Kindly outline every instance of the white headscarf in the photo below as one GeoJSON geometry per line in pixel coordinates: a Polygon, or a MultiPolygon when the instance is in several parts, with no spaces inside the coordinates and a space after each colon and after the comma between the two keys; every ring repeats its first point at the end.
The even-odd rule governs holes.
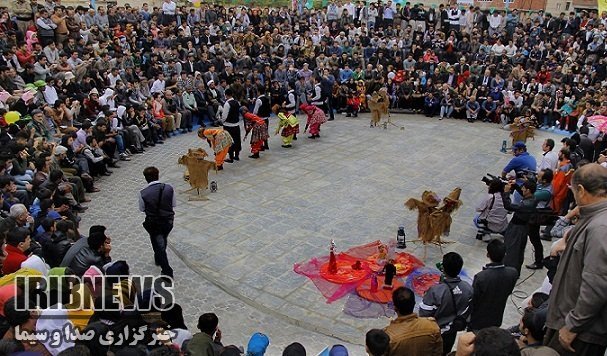
{"type": "Polygon", "coordinates": [[[54,356],[58,355],[62,351],[74,346],[74,342],[67,340],[64,334],[67,328],[68,332],[74,330],[73,323],[69,320],[67,311],[60,303],[42,311],[36,323],[36,332],[45,331],[48,333],[42,333],[38,335],[40,344],[43,344],[49,353],[54,356]]]}

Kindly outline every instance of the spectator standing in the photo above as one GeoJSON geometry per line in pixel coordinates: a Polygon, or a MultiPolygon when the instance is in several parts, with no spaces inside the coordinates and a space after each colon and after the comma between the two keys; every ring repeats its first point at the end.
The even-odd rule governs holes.
{"type": "Polygon", "coordinates": [[[605,235],[607,224],[607,169],[595,163],[584,165],[575,172],[571,184],[571,189],[580,210],[580,218],[568,237],[567,246],[561,257],[554,280],[551,293],[546,324],[548,328],[545,344],[555,349],[562,355],[603,355],[607,348],[607,318],[605,312],[607,297],[607,265],[601,261],[607,261],[607,242],[605,235]]]}
{"type": "Polygon", "coordinates": [[[443,342],[440,333],[440,329],[435,321],[427,318],[419,317],[413,312],[415,304],[415,300],[414,293],[409,289],[405,287],[400,287],[393,291],[392,298],[397,316],[384,330],[388,335],[390,340],[389,356],[405,355],[412,356],[437,356],[442,355],[443,347],[443,342]]]}
{"type": "Polygon", "coordinates": [[[472,309],[469,326],[469,330],[478,330],[492,326],[500,326],[502,322],[504,312],[508,297],[512,292],[518,277],[518,272],[512,267],[508,267],[503,264],[503,261],[506,251],[504,243],[498,240],[492,240],[487,247],[487,255],[491,262],[484,267],[482,271],[475,275],[473,282],[473,294],[471,306],[472,309]]]}
{"type": "Polygon", "coordinates": [[[464,262],[461,256],[453,251],[443,255],[442,264],[443,277],[441,283],[433,286],[426,292],[419,307],[419,315],[423,317],[434,317],[441,330],[441,334],[443,342],[443,355],[449,354],[455,342],[457,332],[465,329],[470,313],[470,304],[473,293],[472,286],[467,282],[461,280],[459,276],[464,262]]]}
{"type": "Polygon", "coordinates": [[[176,202],[173,188],[171,185],[159,182],[159,170],[155,167],[148,167],[144,169],[143,174],[148,185],[140,192],[139,203],[139,210],[146,215],[143,225],[149,235],[154,253],[154,257],[155,263],[161,267],[161,273],[166,276],[173,278],[173,270],[169,264],[168,258],[166,252],[168,236],[173,227],[174,209],[176,202]]]}
{"type": "Polygon", "coordinates": [[[550,169],[553,171],[557,171],[559,161],[557,153],[553,151],[555,144],[554,140],[549,138],[543,141],[542,148],[543,153],[539,165],[538,163],[537,170],[538,172],[544,169],[550,169]]]}

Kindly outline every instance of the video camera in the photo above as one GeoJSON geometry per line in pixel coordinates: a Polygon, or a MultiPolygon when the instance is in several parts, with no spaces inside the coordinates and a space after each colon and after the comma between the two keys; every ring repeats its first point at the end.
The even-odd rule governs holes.
{"type": "Polygon", "coordinates": [[[488,186],[494,181],[499,181],[502,185],[502,186],[507,184],[508,182],[509,181],[498,176],[496,176],[488,173],[480,180],[488,186]]]}
{"type": "Polygon", "coordinates": [[[537,181],[537,172],[531,170],[525,169],[516,172],[516,178],[519,179],[524,179],[533,181],[537,181]]]}

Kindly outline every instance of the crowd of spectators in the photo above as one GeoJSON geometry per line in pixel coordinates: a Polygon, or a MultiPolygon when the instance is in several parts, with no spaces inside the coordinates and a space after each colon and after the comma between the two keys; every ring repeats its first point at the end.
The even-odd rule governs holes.
{"type": "MultiPolygon", "coordinates": [[[[194,126],[218,125],[227,88],[240,103],[253,111],[260,96],[267,96],[273,105],[296,107],[303,103],[318,104],[332,120],[335,111],[354,115],[367,109],[367,99],[377,91],[386,90],[392,108],[447,118],[487,121],[507,125],[520,116],[540,126],[578,132],[564,141],[560,162],[541,168],[568,173],[583,160],[605,164],[603,133],[588,123],[588,117],[607,114],[605,46],[607,16],[591,12],[560,14],[483,11],[477,7],[461,8],[454,4],[435,7],[406,3],[329,2],[323,9],[309,9],[300,1],[294,9],[231,7],[204,3],[194,8],[179,7],[171,0],[164,0],[161,8],[117,6],[91,8],[63,6],[57,1],[14,0],[8,9],[0,9],[0,201],[2,217],[0,231],[4,253],[0,283],[2,349],[67,355],[146,354],[145,347],[108,347],[93,341],[55,346],[42,342],[15,342],[16,326],[32,332],[51,329],[60,321],[101,334],[145,326],[149,327],[140,345],[158,339],[147,351],[157,355],[189,351],[195,355],[236,355],[242,351],[237,347],[223,347],[216,314],[200,315],[197,334],[188,333],[178,304],[166,312],[108,311],[98,307],[106,302],[94,281],[130,273],[126,261],[111,261],[111,239],[104,226],[94,225],[84,237],[78,228],[96,181],[136,155],[176,135],[191,132],[194,126]],[[90,308],[80,308],[80,304],[43,312],[54,316],[46,319],[18,308],[24,298],[19,275],[80,276],[85,282],[71,288],[90,308]],[[169,342],[163,336],[168,329],[172,332],[169,342]]],[[[431,355],[451,352],[456,332],[469,328],[477,333],[460,335],[456,354],[518,354],[520,348],[499,328],[507,298],[518,276],[502,264],[508,248],[496,241],[488,244],[490,262],[468,287],[457,277],[464,261],[453,254],[444,256],[444,283],[430,290],[421,304],[419,319],[413,312],[414,300],[411,290],[395,289],[393,299],[398,318],[384,330],[371,330],[366,337],[367,349],[370,355],[431,355]]],[[[552,275],[563,303],[548,299],[533,308],[549,303],[547,325],[552,346],[579,347],[580,354],[597,355],[607,337],[599,311],[605,309],[605,280],[587,277],[605,275],[603,263],[585,274],[583,259],[566,249],[567,234],[556,243],[555,250],[567,256],[567,264],[576,276],[570,277],[555,265],[552,275]],[[577,307],[571,289],[582,289],[577,307]]],[[[603,213],[606,192],[604,166],[590,164],[564,181],[570,199],[562,199],[556,228],[569,223],[575,200],[591,217],[603,213]]],[[[544,329],[530,307],[520,323],[522,354],[533,354],[531,349],[540,348],[544,329]]],[[[121,307],[155,299],[154,293],[118,279],[121,307]]],[[[592,260],[604,261],[605,244],[582,234],[585,224],[570,234],[593,245],[592,260]]],[[[263,355],[269,341],[266,335],[254,334],[249,343],[248,355],[263,355]]],[[[296,343],[285,348],[284,355],[305,355],[305,347],[296,343]]],[[[329,355],[347,355],[346,348],[336,344],[329,355]]],[[[600,231],[605,222],[596,217],[591,231],[600,231]]],[[[54,305],[52,298],[37,306],[43,309],[54,305]]]]}

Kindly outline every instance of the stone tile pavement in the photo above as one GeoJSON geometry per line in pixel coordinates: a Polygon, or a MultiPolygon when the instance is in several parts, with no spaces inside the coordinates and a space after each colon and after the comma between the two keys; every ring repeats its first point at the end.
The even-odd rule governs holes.
{"type": "MultiPolygon", "coordinates": [[[[472,276],[486,263],[485,243],[475,240],[475,230],[471,224],[476,204],[486,190],[480,179],[486,172],[498,174],[511,156],[499,152],[502,141],[508,139],[508,132],[489,124],[424,118],[418,115],[393,115],[392,121],[407,128],[369,128],[367,115],[352,119],[337,115],[337,120],[323,125],[320,139],[310,140],[302,133],[292,149],[281,148],[279,137],[272,137],[269,151],[263,152],[258,160],[247,159],[248,151],[243,151],[240,162],[225,165],[225,171],[210,174],[210,179],[218,182],[218,193],[205,193],[208,201],[189,201],[188,184],[182,180],[183,168],[177,165],[177,158],[191,147],[209,147],[194,134],[181,135],[122,164],[112,177],[98,183],[103,192],[95,195],[91,208],[84,216],[84,224],[99,223],[106,224],[114,238],[112,256],[129,260],[133,273],[158,273],[146,233],[141,226],[143,216],[137,211],[137,195],[144,182],[141,172],[147,165],[156,165],[161,171],[161,179],[172,184],[178,191],[175,228],[170,236],[170,260],[175,269],[177,299],[184,308],[188,325],[194,330],[198,314],[209,311],[217,312],[226,343],[245,345],[250,335],[257,330],[267,333],[272,341],[269,355],[277,355],[289,342],[300,341],[313,355],[329,344],[345,342],[357,356],[363,354],[364,333],[370,328],[386,326],[388,319],[355,319],[343,313],[344,299],[328,305],[309,280],[293,272],[293,264],[328,252],[328,243],[334,238],[339,251],[379,239],[386,241],[394,239],[398,225],[404,225],[409,239],[416,236],[416,212],[406,211],[402,203],[410,197],[419,197],[424,190],[433,190],[443,197],[457,186],[461,187],[464,206],[455,214],[450,239],[455,242],[444,246],[444,252],[456,251],[464,257],[466,270],[472,276]]],[[[524,271],[521,280],[530,275],[517,289],[528,294],[540,285],[545,273],[524,271]]],[[[528,142],[530,152],[539,158],[543,138],[550,137],[561,140],[555,133],[539,132],[536,140],[528,142]]],[[[520,304],[521,299],[513,298],[505,313],[504,325],[516,324],[520,316],[514,303],[520,304]]],[[[440,260],[440,251],[430,246],[425,264],[432,266],[440,260]]],[[[423,247],[410,243],[408,251],[422,257],[423,247]]],[[[532,248],[528,246],[526,262],[531,262],[532,248]]]]}

